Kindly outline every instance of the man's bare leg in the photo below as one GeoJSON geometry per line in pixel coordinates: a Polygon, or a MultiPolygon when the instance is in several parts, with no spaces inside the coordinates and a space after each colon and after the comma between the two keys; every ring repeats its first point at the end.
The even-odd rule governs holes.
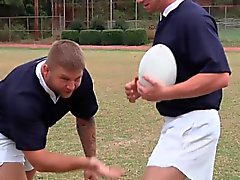
{"type": "Polygon", "coordinates": [[[35,173],[36,175],[36,170],[34,169],[30,171],[26,171],[27,180],[33,180],[35,173]]]}
{"type": "Polygon", "coordinates": [[[163,168],[155,166],[150,166],[146,168],[144,175],[144,180],[185,180],[186,178],[186,176],[180,171],[176,168],[175,167],[171,167],[163,168]]]}
{"type": "Polygon", "coordinates": [[[14,162],[10,162],[12,163],[4,163],[2,164],[4,165],[0,166],[0,179],[3,180],[27,180],[27,179],[24,166],[23,164],[14,162]]]}

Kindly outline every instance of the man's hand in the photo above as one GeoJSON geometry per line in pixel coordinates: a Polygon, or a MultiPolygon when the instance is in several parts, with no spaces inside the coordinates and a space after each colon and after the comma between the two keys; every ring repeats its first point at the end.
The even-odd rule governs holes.
{"type": "Polygon", "coordinates": [[[94,171],[85,170],[84,173],[84,180],[97,180],[98,178],[96,174],[97,173],[92,172],[94,171]]]}
{"type": "Polygon", "coordinates": [[[156,101],[167,100],[167,95],[166,97],[167,90],[170,88],[163,83],[149,76],[145,76],[143,77],[146,82],[150,84],[150,86],[145,87],[138,81],[137,83],[138,91],[141,95],[142,99],[149,101],[156,101]]]}
{"type": "Polygon", "coordinates": [[[95,172],[97,176],[102,177],[104,177],[114,179],[119,179],[124,173],[123,169],[119,168],[106,166],[106,165],[97,159],[93,157],[91,158],[90,159],[90,167],[91,165],[94,172],[95,172]]]}
{"type": "Polygon", "coordinates": [[[129,102],[134,103],[140,96],[140,95],[137,89],[137,84],[138,78],[136,77],[135,79],[129,82],[125,85],[125,93],[127,96],[127,100],[128,98],[129,102]]]}

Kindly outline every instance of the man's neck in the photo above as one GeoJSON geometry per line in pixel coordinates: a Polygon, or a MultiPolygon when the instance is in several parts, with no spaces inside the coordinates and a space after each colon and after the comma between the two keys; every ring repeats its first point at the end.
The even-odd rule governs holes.
{"type": "Polygon", "coordinates": [[[165,2],[162,7],[160,11],[162,14],[166,8],[171,4],[177,0],[168,0],[166,1],[165,2]]]}

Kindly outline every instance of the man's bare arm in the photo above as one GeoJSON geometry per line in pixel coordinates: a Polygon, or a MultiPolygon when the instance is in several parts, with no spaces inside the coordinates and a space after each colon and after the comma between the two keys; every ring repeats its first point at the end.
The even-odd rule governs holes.
{"type": "Polygon", "coordinates": [[[76,118],[76,121],[77,131],[83,147],[85,155],[88,157],[91,157],[96,156],[96,128],[95,124],[94,117],[93,117],[88,120],[83,119],[79,118],[76,118]]]}

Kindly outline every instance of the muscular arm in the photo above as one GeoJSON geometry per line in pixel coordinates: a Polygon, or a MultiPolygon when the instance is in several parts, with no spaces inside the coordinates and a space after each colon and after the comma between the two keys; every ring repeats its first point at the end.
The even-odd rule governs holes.
{"type": "Polygon", "coordinates": [[[201,73],[194,76],[188,80],[178,84],[171,86],[166,86],[155,80],[150,77],[145,77],[145,80],[149,82],[152,86],[148,87],[143,87],[138,81],[138,89],[140,93],[142,98],[151,101],[167,100],[178,99],[191,98],[200,96],[208,94],[217,90],[228,86],[229,80],[229,73],[209,74],[205,73],[201,73]]]}
{"type": "Polygon", "coordinates": [[[204,95],[228,86],[229,80],[229,73],[211,74],[204,74],[202,73],[197,75],[182,83],[177,84],[169,88],[166,94],[166,99],[173,99],[190,98],[204,95]]]}
{"type": "Polygon", "coordinates": [[[80,169],[93,171],[95,175],[96,176],[91,176],[84,178],[88,180],[91,179],[97,180],[97,176],[102,177],[117,179],[118,179],[122,176],[123,172],[123,170],[118,168],[112,168],[107,166],[100,161],[95,158],[78,157],[63,155],[57,153],[53,153],[48,151],[45,149],[40,149],[42,150],[30,151],[23,151],[25,156],[37,171],[44,172],[66,172],[74,170],[78,170],[80,169]]]}
{"type": "Polygon", "coordinates": [[[83,147],[85,155],[88,157],[96,156],[96,130],[94,118],[93,117],[91,119],[87,120],[85,120],[80,118],[76,118],[76,123],[77,131],[83,147]]]}
{"type": "Polygon", "coordinates": [[[37,171],[44,172],[65,172],[73,170],[82,169],[92,169],[90,162],[87,158],[83,157],[78,157],[62,155],[57,153],[52,153],[44,149],[43,150],[31,151],[24,151],[25,156],[34,167],[37,171]]]}

